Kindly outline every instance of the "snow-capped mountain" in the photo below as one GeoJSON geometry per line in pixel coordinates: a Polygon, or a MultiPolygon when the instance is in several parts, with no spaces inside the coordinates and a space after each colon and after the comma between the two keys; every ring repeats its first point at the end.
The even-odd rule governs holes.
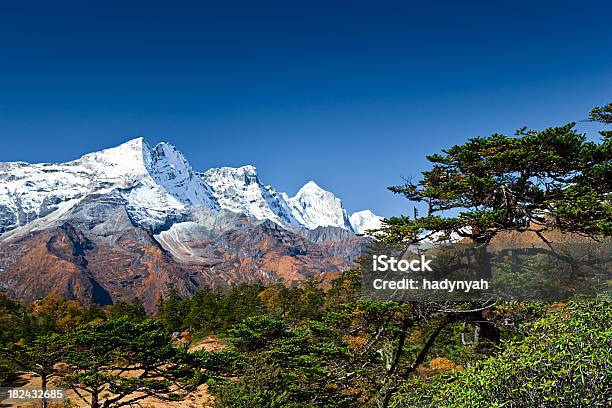
{"type": "Polygon", "coordinates": [[[330,192],[324,190],[313,181],[308,181],[297,193],[294,197],[287,199],[292,211],[293,216],[302,225],[309,229],[313,229],[322,226],[333,226],[353,230],[353,229],[346,211],[342,206],[341,200],[336,197],[330,192]]]}
{"type": "Polygon", "coordinates": [[[193,171],[184,157],[170,145],[162,142],[154,148],[149,147],[142,138],[136,138],[116,147],[88,154],[75,161],[59,164],[48,164],[6,163],[0,164],[0,232],[20,226],[58,210],[66,210],[88,195],[106,193],[117,189],[127,201],[127,210],[137,224],[153,228],[165,223],[167,219],[188,205],[202,205],[211,208],[219,208],[211,195],[209,187],[193,171]]]}
{"type": "Polygon", "coordinates": [[[88,303],[106,304],[140,297],[150,312],[154,310],[160,297],[172,285],[184,296],[189,296],[202,285],[223,286],[235,283],[259,281],[292,285],[312,278],[321,279],[352,267],[367,240],[356,235],[367,223],[364,217],[356,217],[353,226],[339,198],[310,181],[292,197],[260,182],[254,166],[212,168],[202,173],[194,171],[185,157],[172,146],[163,142],[151,148],[141,137],[115,147],[88,154],[71,162],[55,164],[0,163],[0,289],[17,298],[31,300],[54,294],[88,303]]]}
{"type": "Polygon", "coordinates": [[[350,217],[350,222],[355,233],[362,234],[369,230],[378,229],[382,227],[382,223],[383,217],[378,216],[374,214],[371,210],[363,210],[353,213],[350,217]]]}
{"type": "Polygon", "coordinates": [[[256,173],[256,167],[249,165],[237,168],[225,167],[211,169],[199,175],[210,188],[213,196],[221,208],[250,216],[259,220],[270,220],[287,227],[298,227],[302,225],[292,216],[292,211],[284,194],[278,193],[270,186],[262,185],[256,173]]]}
{"type": "Polygon", "coordinates": [[[55,212],[65,212],[88,196],[117,192],[126,202],[126,209],[133,223],[154,231],[183,219],[191,206],[199,206],[215,210],[222,209],[244,214],[257,220],[270,220],[288,229],[327,227],[338,227],[359,233],[375,224],[376,216],[371,213],[358,212],[349,217],[338,198],[311,181],[305,184],[293,197],[261,183],[253,166],[212,168],[202,173],[195,172],[186,159],[174,146],[163,142],[151,148],[141,137],[115,147],[88,154],[71,162],[55,164],[0,163],[0,233],[22,226],[55,212]]]}

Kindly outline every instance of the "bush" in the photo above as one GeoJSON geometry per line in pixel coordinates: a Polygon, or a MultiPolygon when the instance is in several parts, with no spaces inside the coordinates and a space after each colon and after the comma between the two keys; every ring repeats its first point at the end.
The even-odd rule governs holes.
{"type": "Polygon", "coordinates": [[[612,302],[607,301],[573,303],[561,310],[527,326],[531,333],[520,341],[506,343],[500,354],[464,371],[441,374],[428,381],[412,379],[405,383],[392,401],[391,407],[528,407],[612,407],[612,396],[610,389],[612,378],[612,302]]]}

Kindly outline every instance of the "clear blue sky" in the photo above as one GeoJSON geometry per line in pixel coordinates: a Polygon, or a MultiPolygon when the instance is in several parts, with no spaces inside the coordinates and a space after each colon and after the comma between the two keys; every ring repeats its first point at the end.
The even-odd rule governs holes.
{"type": "Polygon", "coordinates": [[[433,1],[213,1],[196,1],[103,1],[95,2],[27,1],[4,2],[0,14],[0,161],[62,161],[142,135],[152,144],[164,140],[176,145],[199,171],[213,166],[255,164],[263,181],[291,194],[310,178],[340,196],[349,210],[370,208],[386,217],[406,211],[406,201],[386,191],[386,187],[401,182],[401,176],[417,176],[425,165],[424,155],[472,137],[498,131],[509,133],[524,125],[535,129],[584,118],[591,107],[612,101],[612,8],[609,1],[433,1]]]}

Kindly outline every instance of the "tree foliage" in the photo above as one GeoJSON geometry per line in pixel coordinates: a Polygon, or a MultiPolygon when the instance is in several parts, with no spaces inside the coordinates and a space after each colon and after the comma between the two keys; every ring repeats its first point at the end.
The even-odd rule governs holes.
{"type": "Polygon", "coordinates": [[[349,407],[356,400],[355,391],[348,388],[341,378],[347,375],[343,370],[343,361],[349,356],[349,350],[338,334],[318,322],[311,321],[305,322],[295,327],[289,327],[282,319],[266,315],[246,319],[231,330],[233,342],[249,363],[248,368],[238,373],[240,380],[236,382],[227,382],[218,388],[216,406],[237,408],[242,407],[256,408],[281,407],[349,407]]]}
{"type": "Polygon", "coordinates": [[[135,323],[124,317],[119,319],[101,323],[92,323],[81,326],[64,339],[67,352],[63,360],[66,365],[66,373],[63,377],[63,382],[72,389],[92,408],[112,408],[134,404],[149,396],[171,401],[181,399],[181,394],[187,392],[189,388],[198,382],[198,373],[184,363],[184,350],[173,347],[167,333],[157,321],[151,320],[135,323]]]}
{"type": "MultiPolygon", "coordinates": [[[[612,147],[610,139],[603,133],[603,142],[594,142],[576,130],[574,122],[563,126],[550,128],[539,131],[522,128],[512,137],[497,133],[487,137],[477,137],[427,157],[432,167],[423,172],[421,180],[389,188],[395,193],[402,194],[411,201],[427,206],[427,214],[420,218],[403,216],[386,219],[382,230],[375,237],[383,243],[406,244],[424,240],[443,241],[458,237],[474,244],[474,256],[483,276],[491,277],[491,260],[487,247],[494,237],[505,232],[533,232],[549,245],[543,233],[550,230],[575,233],[597,239],[612,235],[612,204],[610,200],[612,189],[612,147]]],[[[439,320],[439,328],[451,323],[463,322],[464,326],[473,325],[475,344],[485,339],[495,343],[500,340],[500,328],[490,318],[495,308],[482,304],[470,304],[465,312],[465,304],[433,305],[417,318],[428,321],[435,317],[439,320]]],[[[406,316],[408,324],[399,331],[394,354],[399,357],[404,351],[407,335],[404,328],[411,328],[410,317],[406,316]]],[[[398,379],[397,369],[392,369],[383,406],[387,405],[397,389],[398,379]]],[[[606,123],[610,106],[593,110],[591,119],[606,123]]],[[[434,329],[419,356],[430,351],[430,342],[436,342],[442,330],[434,329]]],[[[416,367],[411,365],[400,376],[404,378],[415,373],[416,367]]],[[[424,304],[419,308],[428,309],[424,304]]]]}
{"type": "Polygon", "coordinates": [[[404,242],[421,239],[442,233],[444,238],[453,235],[467,238],[476,243],[487,243],[497,234],[504,231],[531,231],[540,232],[551,229],[594,236],[609,235],[612,231],[612,208],[609,198],[612,176],[612,151],[609,141],[598,143],[587,140],[586,135],[578,133],[572,123],[564,126],[549,128],[542,131],[520,129],[514,137],[497,134],[487,137],[478,137],[427,157],[432,164],[431,169],[423,172],[423,179],[415,183],[408,181],[403,185],[389,188],[394,192],[402,194],[412,201],[425,203],[429,211],[425,217],[413,219],[405,216],[387,219],[382,238],[390,242],[404,242]]]}
{"type": "Polygon", "coordinates": [[[393,400],[392,407],[429,407],[433,408],[456,407],[539,407],[608,407],[612,402],[612,395],[609,388],[612,383],[612,305],[610,301],[574,303],[526,327],[530,334],[521,340],[503,344],[501,353],[464,371],[450,371],[428,380],[413,378],[407,381],[393,400]]]}
{"type": "Polygon", "coordinates": [[[606,124],[612,124],[612,102],[602,107],[597,107],[593,108],[589,115],[589,120],[596,122],[600,122],[606,124]]]}
{"type": "MultiPolygon", "coordinates": [[[[57,364],[61,361],[65,351],[60,335],[56,334],[51,334],[38,337],[31,342],[26,342],[22,341],[14,343],[9,343],[0,348],[0,355],[15,366],[18,370],[39,376],[41,380],[41,389],[46,390],[50,380],[61,375],[57,364]]],[[[43,398],[41,402],[43,408],[48,406],[47,398],[43,398]]]]}

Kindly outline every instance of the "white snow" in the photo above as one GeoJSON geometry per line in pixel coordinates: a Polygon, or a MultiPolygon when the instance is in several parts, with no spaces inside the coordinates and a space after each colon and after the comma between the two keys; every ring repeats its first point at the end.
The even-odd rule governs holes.
{"type": "Polygon", "coordinates": [[[202,179],[211,188],[213,196],[221,208],[235,212],[242,213],[260,220],[268,219],[287,227],[293,227],[301,225],[291,216],[291,211],[283,194],[279,194],[270,186],[262,185],[257,175],[255,166],[247,165],[238,168],[224,167],[210,169],[201,175],[202,179]]]}
{"type": "Polygon", "coordinates": [[[382,223],[383,217],[378,216],[374,214],[371,210],[363,210],[351,214],[350,218],[350,222],[354,231],[359,234],[363,234],[368,230],[373,230],[378,229],[382,227],[382,223]]]}
{"type": "Polygon", "coordinates": [[[117,191],[127,201],[127,210],[133,221],[140,225],[151,227],[164,224],[169,217],[195,205],[215,210],[224,209],[249,216],[259,220],[271,220],[287,228],[305,228],[312,229],[322,226],[332,226],[360,232],[374,225],[380,218],[369,212],[357,212],[349,219],[340,199],[311,181],[307,183],[292,197],[260,182],[255,167],[248,165],[236,168],[229,167],[213,168],[203,173],[196,173],[182,154],[170,144],[163,142],[152,148],[141,138],[136,138],[118,146],[87,154],[71,162],[55,164],[0,163],[0,232],[24,225],[55,212],[65,211],[68,201],[71,206],[90,194],[99,194],[117,191]]]}
{"type": "Polygon", "coordinates": [[[213,208],[217,207],[215,200],[212,198],[210,189],[203,181],[193,170],[184,156],[172,145],[162,142],[157,145],[152,151],[151,158],[147,166],[149,173],[156,183],[162,187],[165,191],[182,203],[195,205],[195,204],[213,208]]]}
{"type": "Polygon", "coordinates": [[[347,215],[346,211],[342,206],[342,202],[330,192],[325,190],[320,187],[313,181],[309,181],[298,191],[296,195],[288,200],[292,211],[292,215],[297,219],[299,223],[310,229],[316,228],[320,226],[331,226],[351,229],[351,225],[347,215]]]}
{"type": "Polygon", "coordinates": [[[67,165],[76,166],[88,169],[91,174],[95,176],[93,181],[101,183],[115,183],[123,187],[127,187],[148,174],[147,168],[151,160],[151,150],[142,137],[140,137],[124,143],[119,146],[84,155],[80,159],[67,163],[67,165]]]}

